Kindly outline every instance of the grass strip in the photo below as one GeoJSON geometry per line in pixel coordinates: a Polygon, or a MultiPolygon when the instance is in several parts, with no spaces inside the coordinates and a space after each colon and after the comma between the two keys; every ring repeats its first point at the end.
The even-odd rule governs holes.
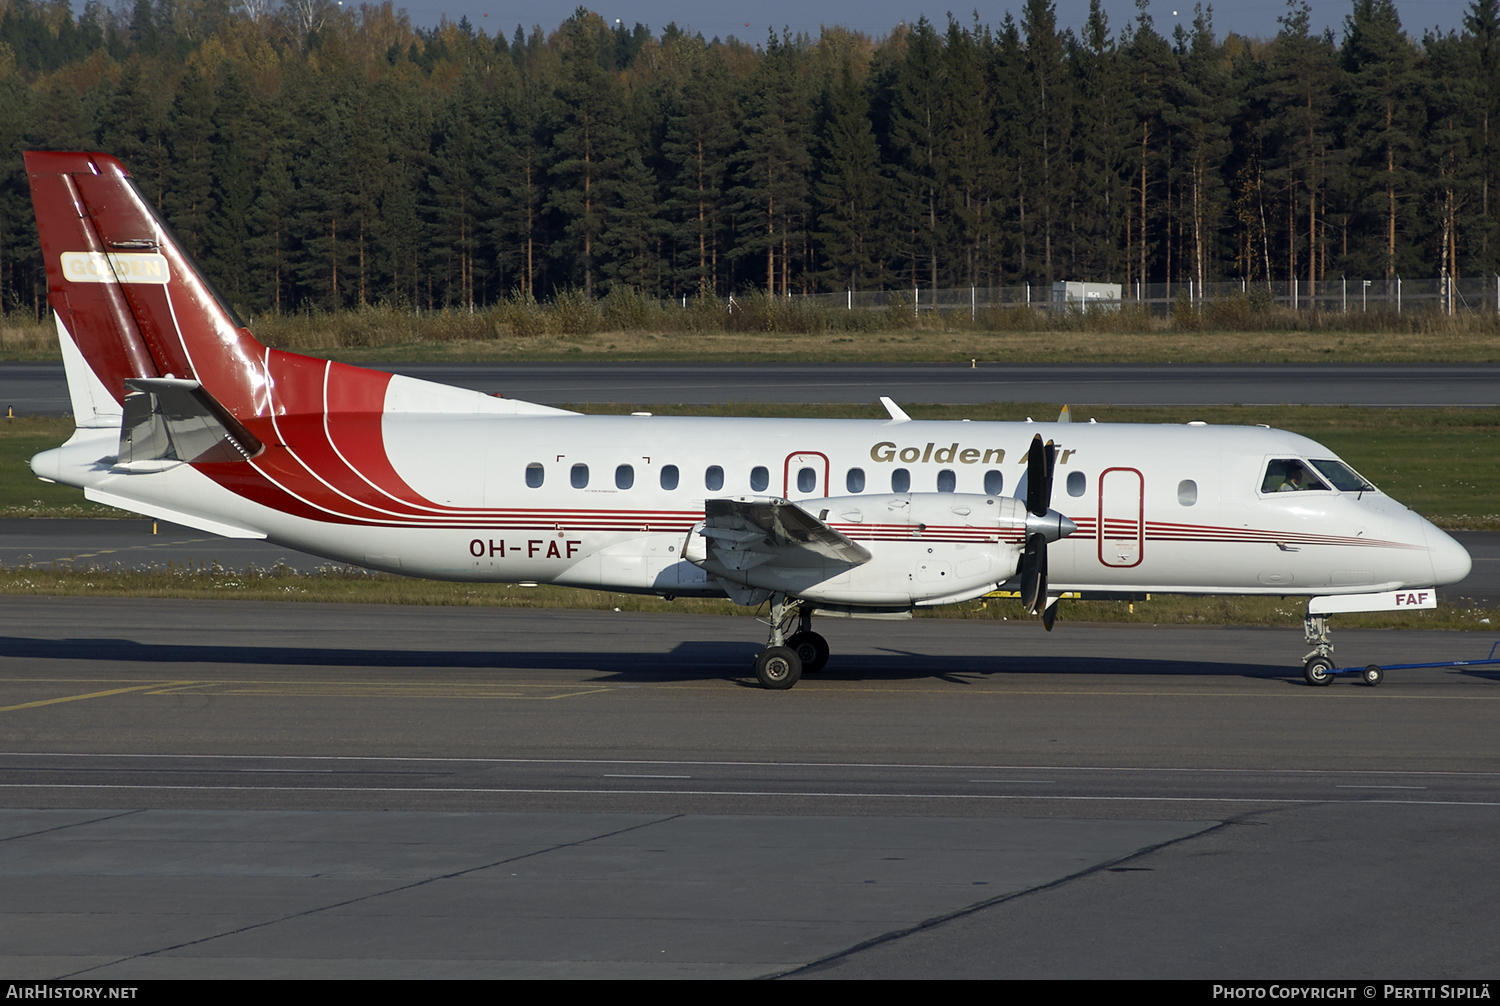
{"type": "MultiPolygon", "coordinates": [[[[354,363],[448,361],[566,362],[595,357],[624,361],[736,362],[987,362],[1250,363],[1489,362],[1500,360],[1500,318],[1486,314],[1315,312],[1253,309],[1238,297],[1197,310],[1180,303],[1171,319],[1135,309],[1059,313],[1009,309],[912,314],[909,304],[889,310],[856,310],[750,295],[731,316],[717,300],[691,301],[686,309],[671,308],[627,294],[591,303],[573,294],[549,305],[517,300],[472,312],[448,310],[415,313],[378,306],[335,313],[264,314],[254,321],[255,336],[271,347],[354,363]]],[[[54,324],[23,313],[0,314],[0,360],[60,360],[54,324]]]]}

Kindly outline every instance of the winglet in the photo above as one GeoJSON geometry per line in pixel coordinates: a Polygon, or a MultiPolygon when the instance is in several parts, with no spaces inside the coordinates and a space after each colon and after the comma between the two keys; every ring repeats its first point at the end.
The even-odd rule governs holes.
{"type": "Polygon", "coordinates": [[[889,397],[883,396],[879,398],[879,402],[887,411],[890,416],[892,421],[899,422],[907,422],[911,421],[911,417],[907,414],[889,397]]]}

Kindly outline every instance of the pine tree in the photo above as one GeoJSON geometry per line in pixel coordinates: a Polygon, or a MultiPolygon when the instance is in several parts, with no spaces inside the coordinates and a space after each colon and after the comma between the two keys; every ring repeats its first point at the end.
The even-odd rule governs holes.
{"type": "Polygon", "coordinates": [[[1168,44],[1156,31],[1148,10],[1149,0],[1136,0],[1137,18],[1122,48],[1127,68],[1127,84],[1133,99],[1130,114],[1134,121],[1130,172],[1133,207],[1126,224],[1127,245],[1133,245],[1133,254],[1127,259],[1126,282],[1150,283],[1153,272],[1171,282],[1169,253],[1157,271],[1154,250],[1169,248],[1170,206],[1167,189],[1168,170],[1173,160],[1165,117],[1178,66],[1168,44]]]}
{"type": "Polygon", "coordinates": [[[1180,52],[1181,75],[1177,78],[1172,113],[1168,121],[1177,136],[1176,146],[1181,152],[1175,176],[1180,199],[1187,207],[1180,220],[1186,241],[1180,242],[1187,272],[1200,292],[1211,277],[1217,278],[1219,224],[1227,204],[1227,187],[1219,167],[1229,158],[1231,148],[1229,124],[1233,105],[1222,49],[1215,39],[1210,18],[1199,3],[1196,7],[1192,31],[1180,52]]]}
{"type": "Polygon", "coordinates": [[[907,41],[907,56],[898,73],[892,111],[891,142],[899,159],[895,171],[900,208],[906,233],[912,286],[918,285],[918,261],[925,263],[925,277],[934,293],[938,286],[938,249],[942,239],[939,216],[940,156],[945,126],[942,116],[946,102],[942,72],[942,41],[926,18],[921,18],[907,41]]]}
{"type": "Polygon", "coordinates": [[[1056,28],[1055,5],[1051,0],[1025,0],[1021,24],[1025,39],[1026,55],[1023,164],[1030,166],[1028,187],[1036,203],[1034,240],[1048,290],[1056,275],[1055,258],[1060,237],[1060,216],[1072,188],[1069,176],[1072,137],[1071,104],[1063,58],[1063,38],[1056,28]]]}
{"type": "Polygon", "coordinates": [[[1395,279],[1404,265],[1417,266],[1418,260],[1401,240],[1415,179],[1415,153],[1420,141],[1419,100],[1414,70],[1416,54],[1391,0],[1355,0],[1353,13],[1346,19],[1346,33],[1341,57],[1344,71],[1350,76],[1346,102],[1345,142],[1354,159],[1357,202],[1353,223],[1362,236],[1359,263],[1366,269],[1383,273],[1387,280],[1395,279]]]}
{"type": "MultiPolygon", "coordinates": [[[[1482,238],[1484,221],[1476,209],[1483,176],[1479,143],[1483,112],[1477,47],[1457,36],[1427,33],[1421,46],[1427,61],[1422,77],[1421,106],[1426,110],[1422,159],[1429,167],[1424,176],[1420,237],[1427,250],[1424,260],[1437,262],[1439,275],[1456,279],[1464,273],[1463,256],[1470,226],[1482,238]]],[[[1451,312],[1455,306],[1442,289],[1443,306],[1451,312]]]]}
{"type": "Polygon", "coordinates": [[[1029,188],[1030,177],[1029,148],[1025,127],[1027,100],[1025,51],[1019,27],[1012,16],[1007,12],[989,55],[988,81],[992,95],[997,152],[996,167],[998,178],[995,216],[1000,224],[996,254],[1002,264],[995,274],[997,282],[1029,283],[1032,278],[1032,251],[1029,239],[1035,203],[1029,188]]]}
{"type": "Polygon", "coordinates": [[[662,152],[665,164],[677,168],[670,180],[670,196],[666,209],[672,224],[672,238],[675,249],[674,289],[710,295],[720,288],[720,246],[726,209],[723,193],[732,153],[739,141],[732,124],[738,119],[724,62],[716,56],[707,57],[668,104],[662,152]]]}
{"type": "Polygon", "coordinates": [[[1477,268],[1491,273],[1500,271],[1500,0],[1473,0],[1464,20],[1468,41],[1473,51],[1474,147],[1478,161],[1478,183],[1476,218],[1472,224],[1475,240],[1474,254],[1477,268]]]}
{"type": "Polygon", "coordinates": [[[475,303],[475,267],[479,249],[481,158],[476,127],[479,109],[479,91],[472,74],[464,73],[438,128],[428,180],[431,191],[432,235],[442,269],[446,303],[472,308],[475,303]]]}
{"type": "Polygon", "coordinates": [[[27,134],[36,129],[33,93],[17,71],[14,56],[8,46],[0,42],[0,313],[24,307],[41,316],[46,285],[32,213],[30,193],[21,153],[31,147],[27,134]]]}
{"type": "Polygon", "coordinates": [[[549,85],[528,76],[519,81],[504,106],[497,110],[494,155],[490,158],[491,172],[485,187],[490,238],[496,250],[496,266],[515,278],[510,283],[522,296],[535,297],[538,278],[545,269],[545,249],[550,244],[543,219],[553,124],[554,100],[549,85]]]}
{"type": "Polygon", "coordinates": [[[252,301],[252,285],[248,248],[251,237],[251,217],[255,205],[257,177],[263,169],[270,134],[258,119],[261,108],[234,63],[226,63],[215,95],[214,132],[212,144],[213,208],[205,229],[205,266],[235,306],[250,308],[252,301]]]}
{"type": "Polygon", "coordinates": [[[1079,124],[1074,174],[1077,199],[1071,209],[1069,227],[1077,238],[1072,267],[1083,279],[1102,280],[1122,275],[1125,214],[1129,212],[1125,174],[1130,141],[1121,61],[1099,0],[1090,0],[1089,15],[1079,44],[1073,49],[1070,62],[1074,78],[1075,121],[1079,124]]]}
{"type": "Polygon", "coordinates": [[[149,85],[144,79],[141,62],[134,60],[126,64],[105,110],[100,118],[100,145],[123,162],[148,200],[161,209],[168,158],[163,135],[164,127],[160,110],[149,85]]]}
{"type": "Polygon", "coordinates": [[[616,79],[604,69],[601,39],[611,38],[599,15],[580,9],[562,26],[562,75],[556,92],[561,114],[554,140],[557,156],[549,171],[554,186],[548,205],[564,219],[563,237],[552,248],[570,278],[581,279],[585,295],[594,296],[600,270],[598,242],[615,195],[614,186],[624,162],[626,136],[621,126],[622,99],[616,79]]]}
{"type": "Polygon", "coordinates": [[[662,228],[657,215],[656,180],[644,163],[639,149],[631,149],[625,156],[625,162],[615,186],[615,204],[609,213],[608,225],[600,240],[604,260],[603,271],[611,286],[624,286],[642,294],[660,295],[661,268],[659,246],[662,228]]]}
{"type": "Polygon", "coordinates": [[[250,269],[255,279],[253,295],[261,306],[280,313],[295,306],[290,294],[292,271],[292,219],[295,189],[283,143],[275,142],[271,149],[250,216],[251,237],[246,251],[250,269]]]}
{"type": "Polygon", "coordinates": [[[733,256],[747,263],[763,260],[767,295],[788,294],[795,260],[802,256],[810,199],[810,144],[812,140],[812,96],[800,71],[801,53],[793,40],[772,35],[754,76],[750,79],[745,100],[744,146],[737,160],[736,184],[731,194],[735,202],[737,234],[733,256]]]}
{"type": "Polygon", "coordinates": [[[214,208],[213,191],[214,185],[213,170],[214,97],[212,87],[195,66],[190,65],[184,73],[167,119],[166,137],[171,156],[163,204],[169,221],[190,254],[199,259],[204,257],[210,217],[214,208]]]}
{"type": "Polygon", "coordinates": [[[884,179],[880,173],[879,151],[870,121],[868,96],[854,77],[849,59],[844,60],[837,83],[828,96],[828,113],[822,141],[821,172],[815,188],[819,207],[817,236],[825,265],[818,277],[830,288],[844,287],[852,291],[881,283],[880,224],[884,212],[884,179]]]}
{"type": "Polygon", "coordinates": [[[976,285],[982,271],[991,228],[995,188],[1000,180],[992,124],[994,111],[985,86],[981,32],[977,25],[970,32],[950,17],[942,58],[946,100],[941,119],[946,123],[939,158],[939,166],[950,223],[946,229],[949,282],[956,285],[976,285]]]}
{"type": "MultiPolygon", "coordinates": [[[[1330,168],[1341,178],[1342,150],[1333,129],[1331,111],[1341,78],[1334,47],[1326,37],[1310,34],[1311,8],[1304,2],[1292,0],[1280,24],[1261,97],[1266,109],[1262,139],[1264,179],[1282,193],[1285,202],[1272,225],[1281,229],[1276,246],[1285,256],[1283,274],[1288,283],[1299,273],[1311,283],[1322,273],[1327,250],[1319,224],[1334,193],[1329,193],[1330,168]]],[[[1339,201],[1348,206],[1347,194],[1339,201]]]]}

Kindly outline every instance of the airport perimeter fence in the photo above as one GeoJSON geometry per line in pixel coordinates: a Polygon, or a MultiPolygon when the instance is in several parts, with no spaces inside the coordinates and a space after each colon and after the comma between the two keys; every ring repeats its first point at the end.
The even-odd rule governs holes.
{"type": "MultiPolygon", "coordinates": [[[[967,312],[972,316],[994,309],[1027,308],[1044,311],[1111,310],[1126,306],[1140,307],[1153,314],[1170,315],[1178,304],[1199,308],[1228,299],[1248,300],[1252,306],[1315,312],[1406,312],[1433,311],[1445,314],[1500,314],[1500,275],[1488,277],[1372,280],[1356,279],[1215,282],[1200,285],[1193,282],[1122,285],[1119,299],[1090,294],[1087,300],[1071,298],[1045,284],[937,289],[919,287],[889,290],[787,295],[789,301],[830,309],[863,310],[905,309],[914,312],[967,312]]],[[[727,307],[732,312],[738,305],[729,297],[727,307]]]]}

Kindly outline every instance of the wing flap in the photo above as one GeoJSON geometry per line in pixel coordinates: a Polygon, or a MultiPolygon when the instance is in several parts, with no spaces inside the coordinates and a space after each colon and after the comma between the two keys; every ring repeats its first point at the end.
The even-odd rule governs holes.
{"type": "Polygon", "coordinates": [[[716,550],[758,553],[767,556],[762,561],[780,559],[790,565],[806,565],[809,561],[833,561],[854,566],[867,562],[873,557],[869,551],[789,500],[775,497],[735,497],[706,500],[705,505],[705,523],[700,533],[711,540],[716,550]]]}

